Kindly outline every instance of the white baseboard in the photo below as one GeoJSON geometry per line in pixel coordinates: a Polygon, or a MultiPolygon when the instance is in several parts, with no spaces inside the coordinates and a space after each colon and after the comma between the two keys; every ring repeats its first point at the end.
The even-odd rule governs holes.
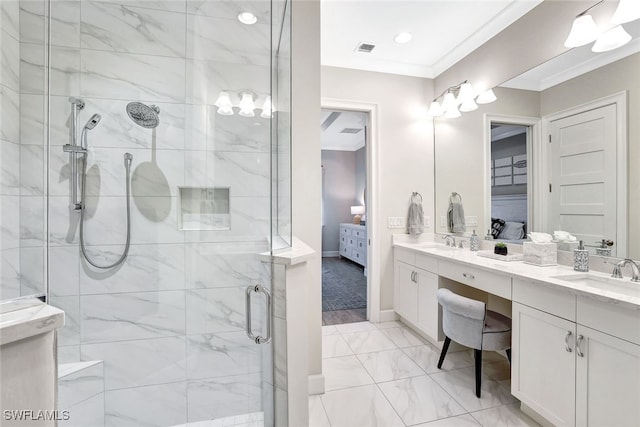
{"type": "Polygon", "coordinates": [[[380,323],[381,322],[385,322],[394,321],[399,319],[399,317],[393,309],[388,309],[390,310],[381,310],[379,316],[380,323]]]}
{"type": "Polygon", "coordinates": [[[322,257],[338,257],[340,254],[340,252],[338,251],[323,251],[322,253],[322,257]]]}
{"type": "Polygon", "coordinates": [[[325,378],[323,374],[308,375],[308,391],[309,395],[325,394],[325,378]]]}

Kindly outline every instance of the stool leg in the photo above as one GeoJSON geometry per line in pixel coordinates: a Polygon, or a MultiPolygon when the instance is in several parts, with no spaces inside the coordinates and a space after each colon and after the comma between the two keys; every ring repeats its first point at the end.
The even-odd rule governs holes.
{"type": "Polygon", "coordinates": [[[506,352],[507,357],[510,364],[511,364],[511,349],[507,349],[506,352]]]}
{"type": "Polygon", "coordinates": [[[442,365],[449,346],[451,342],[451,340],[449,337],[445,337],[444,345],[443,346],[439,360],[439,361],[437,366],[440,370],[442,365]]]}
{"type": "Polygon", "coordinates": [[[481,383],[482,361],[482,350],[474,349],[475,367],[475,373],[476,391],[476,395],[479,399],[481,396],[481,383]]]}

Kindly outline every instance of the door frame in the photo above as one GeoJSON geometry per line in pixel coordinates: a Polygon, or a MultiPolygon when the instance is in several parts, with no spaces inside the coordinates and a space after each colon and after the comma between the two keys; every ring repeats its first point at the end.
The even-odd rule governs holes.
{"type": "Polygon", "coordinates": [[[349,100],[321,97],[321,109],[328,109],[360,112],[367,113],[366,158],[366,186],[367,208],[366,217],[368,246],[367,251],[367,319],[375,323],[380,322],[380,249],[377,237],[379,224],[379,213],[378,190],[379,186],[378,171],[378,104],[349,100]]]}
{"type": "MultiPolygon", "coordinates": [[[[542,152],[543,172],[547,182],[551,183],[552,166],[551,161],[551,150],[548,143],[551,133],[551,122],[564,118],[611,105],[616,105],[616,198],[617,202],[616,211],[616,236],[617,258],[623,258],[627,257],[628,247],[627,231],[628,227],[628,203],[627,190],[628,186],[627,159],[628,142],[627,137],[627,103],[628,91],[623,91],[608,96],[584,103],[546,115],[542,117],[542,131],[547,143],[541,145],[542,152]]],[[[547,191],[542,194],[541,205],[547,213],[551,202],[550,193],[547,191]]],[[[548,217],[543,215],[543,230],[548,228],[548,217]]]]}
{"type": "Polygon", "coordinates": [[[483,198],[484,208],[485,229],[491,229],[491,145],[492,141],[491,128],[491,122],[524,126],[528,127],[526,144],[527,156],[527,231],[538,229],[543,210],[539,203],[541,187],[536,180],[542,176],[541,172],[540,151],[540,119],[535,117],[492,114],[484,114],[484,151],[485,155],[484,168],[484,191],[485,197],[483,198]]]}

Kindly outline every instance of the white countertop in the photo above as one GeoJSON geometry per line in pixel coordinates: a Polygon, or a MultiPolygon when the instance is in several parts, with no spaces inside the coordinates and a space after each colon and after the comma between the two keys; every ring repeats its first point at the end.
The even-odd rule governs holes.
{"type": "MultiPolygon", "coordinates": [[[[7,306],[0,314],[0,345],[3,345],[33,336],[48,332],[57,328],[64,326],[64,311],[36,300],[33,304],[26,304],[19,302],[15,302],[21,306],[14,310],[7,306]]],[[[6,304],[11,305],[13,301],[6,304]]]]}
{"type": "Polygon", "coordinates": [[[571,267],[562,265],[550,266],[545,267],[527,264],[521,261],[501,261],[479,256],[467,248],[459,249],[446,248],[443,244],[436,243],[435,247],[420,247],[430,241],[426,239],[408,239],[394,236],[393,246],[408,249],[444,260],[454,261],[498,274],[533,281],[545,286],[551,286],[614,303],[621,303],[628,307],[640,310],[640,283],[631,282],[628,276],[622,279],[611,279],[609,274],[597,272],[589,272],[588,275],[604,278],[614,283],[613,285],[592,286],[576,282],[565,281],[554,277],[580,274],[571,267]]]}

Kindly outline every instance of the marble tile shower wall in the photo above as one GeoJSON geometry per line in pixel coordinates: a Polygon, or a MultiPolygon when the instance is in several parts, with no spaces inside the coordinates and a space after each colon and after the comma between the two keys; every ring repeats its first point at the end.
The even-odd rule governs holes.
{"type": "Polygon", "coordinates": [[[35,107],[32,102],[39,96],[42,100],[42,88],[45,80],[26,82],[24,72],[32,59],[43,62],[43,58],[36,58],[37,52],[44,53],[45,30],[43,25],[34,25],[32,10],[44,10],[44,0],[3,0],[0,4],[1,23],[0,28],[0,159],[2,174],[0,178],[0,222],[1,226],[0,247],[0,277],[2,285],[0,289],[0,300],[26,295],[44,293],[45,246],[44,217],[45,172],[44,163],[45,135],[31,130],[32,121],[23,119],[23,112],[27,107],[40,122],[45,113],[42,101],[35,107]],[[33,90],[40,87],[40,92],[33,90]]]}
{"type": "MultiPolygon", "coordinates": [[[[263,348],[249,341],[244,331],[244,287],[266,278],[256,254],[268,250],[270,208],[270,132],[268,119],[217,115],[213,105],[220,90],[252,90],[264,98],[270,87],[269,2],[241,3],[258,15],[259,23],[249,27],[238,23],[239,1],[95,1],[52,1],[49,196],[49,279],[52,303],[67,311],[67,325],[59,336],[60,361],[104,360],[106,425],[170,425],[259,411],[265,375],[262,368],[263,348]],[[132,246],[127,260],[121,268],[105,272],[92,270],[78,255],[78,214],[69,210],[69,160],[60,147],[68,142],[70,109],[67,96],[79,96],[87,102],[79,120],[81,127],[94,112],[102,115],[102,122],[89,134],[85,236],[91,254],[102,263],[117,259],[126,237],[124,152],[132,152],[132,246]],[[206,187],[230,187],[231,230],[225,231],[180,231],[178,221],[179,186],[206,187]],[[160,125],[154,130],[140,128],[127,117],[125,105],[134,100],[160,107],[160,125]]],[[[29,72],[43,73],[42,64],[33,64],[29,72]]]]}

